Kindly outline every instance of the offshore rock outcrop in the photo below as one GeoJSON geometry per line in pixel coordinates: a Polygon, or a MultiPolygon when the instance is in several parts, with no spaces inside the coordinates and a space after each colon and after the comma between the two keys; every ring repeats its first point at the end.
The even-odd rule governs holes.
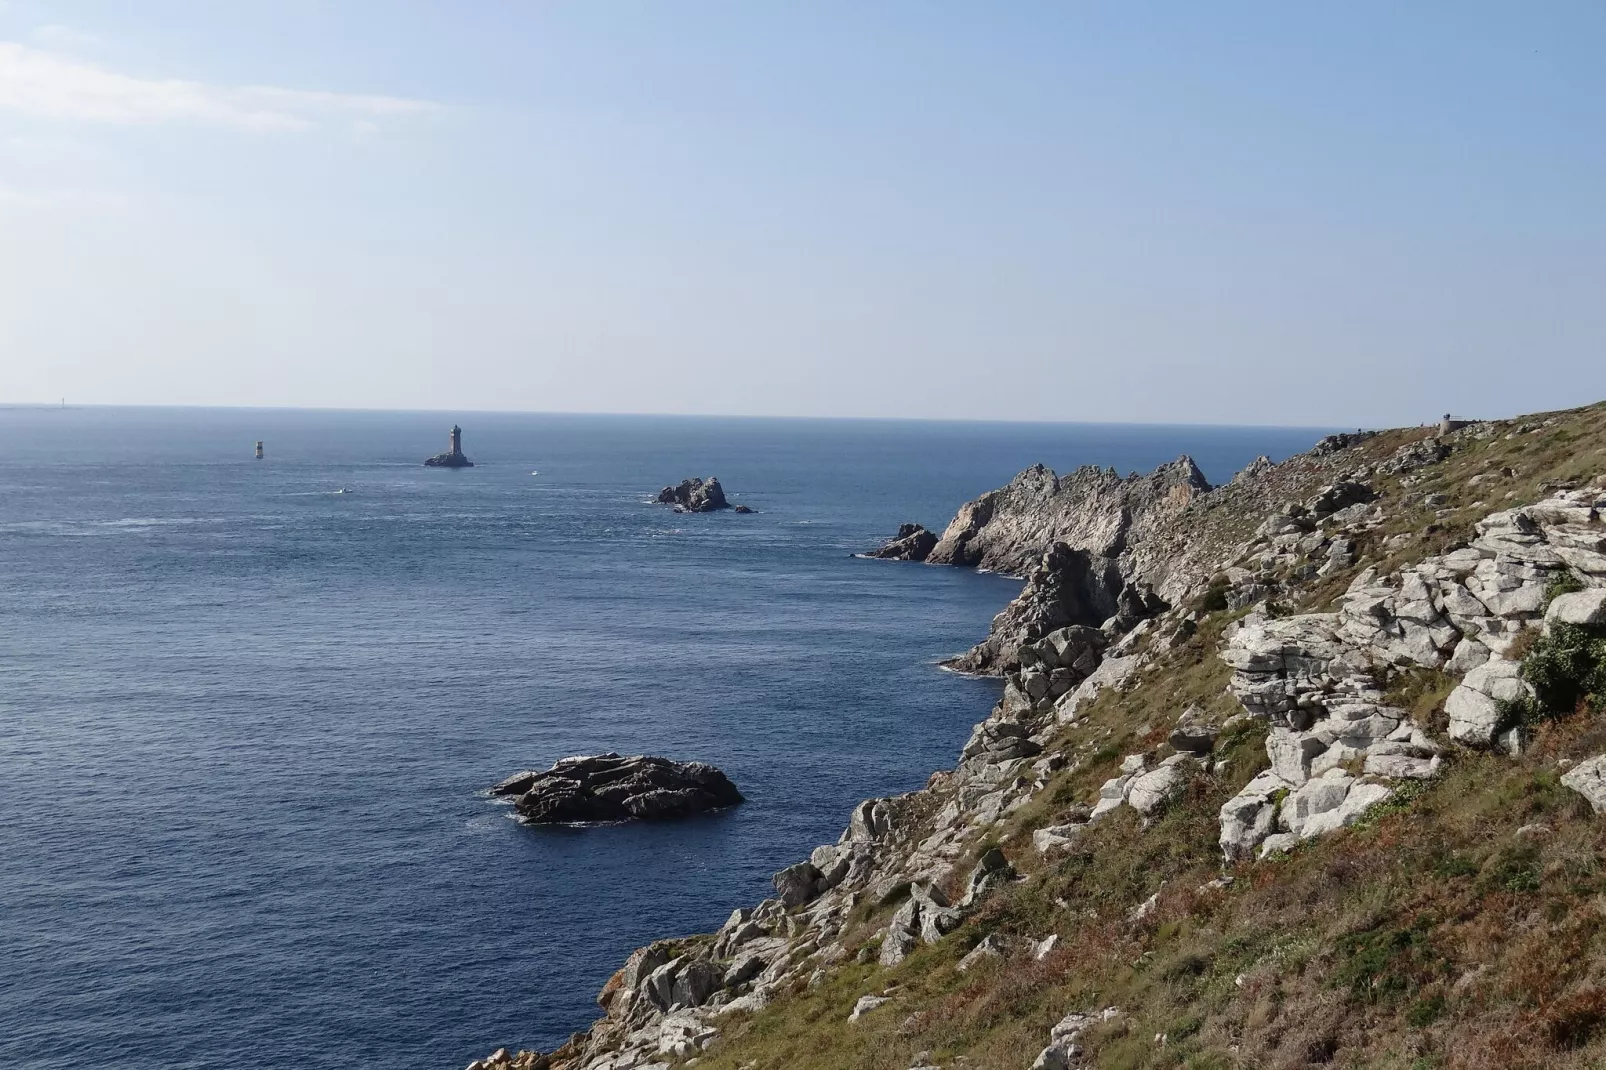
{"type": "Polygon", "coordinates": [[[493,796],[516,796],[515,807],[522,821],[532,824],[603,822],[681,818],[742,803],[742,795],[724,773],[716,767],[700,762],[680,763],[652,755],[626,757],[613,753],[563,758],[546,771],[527,771],[511,776],[490,790],[493,796]]]}
{"type": "Polygon", "coordinates": [[[656,499],[658,503],[673,505],[676,512],[710,512],[731,507],[717,478],[711,476],[706,480],[695,477],[683,481],[675,486],[667,486],[661,490],[656,499]]]}
{"type": "Polygon", "coordinates": [[[922,525],[910,523],[901,524],[895,535],[880,546],[861,555],[867,558],[915,562],[922,562],[926,560],[937,543],[937,537],[922,525]]]}
{"type": "Polygon", "coordinates": [[[451,468],[465,468],[474,467],[473,462],[468,459],[461,449],[461,428],[455,425],[450,429],[448,450],[427,459],[423,462],[426,467],[451,468]]]}

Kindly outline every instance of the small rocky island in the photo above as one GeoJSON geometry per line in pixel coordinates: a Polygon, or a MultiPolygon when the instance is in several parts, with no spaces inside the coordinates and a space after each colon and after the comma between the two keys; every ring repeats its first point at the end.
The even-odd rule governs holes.
{"type": "MultiPolygon", "coordinates": [[[[673,505],[675,511],[688,513],[711,512],[731,507],[717,478],[709,477],[706,481],[696,477],[682,481],[678,486],[666,486],[658,494],[657,503],[673,505]]],[[[752,512],[746,506],[738,506],[736,512],[752,512]]]]}
{"type": "Polygon", "coordinates": [[[514,806],[524,823],[545,824],[674,819],[728,807],[744,801],[738,789],[720,769],[702,762],[681,763],[657,756],[624,756],[612,753],[562,758],[548,770],[516,773],[491,789],[492,796],[517,796],[514,806]]]}
{"type": "Polygon", "coordinates": [[[461,449],[461,427],[454,425],[450,431],[450,443],[448,451],[433,456],[424,461],[424,465],[428,467],[453,468],[461,468],[474,467],[473,462],[468,459],[461,449]]]}
{"type": "Polygon", "coordinates": [[[939,538],[921,524],[905,523],[898,528],[896,535],[875,549],[862,553],[861,557],[889,560],[921,562],[925,561],[937,544],[939,538]]]}

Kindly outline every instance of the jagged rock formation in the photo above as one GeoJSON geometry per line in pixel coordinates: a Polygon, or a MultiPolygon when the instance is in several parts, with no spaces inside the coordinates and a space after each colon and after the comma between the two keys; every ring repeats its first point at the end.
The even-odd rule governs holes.
{"type": "Polygon", "coordinates": [[[1145,476],[1119,477],[1114,470],[1085,465],[1062,478],[1040,464],[1023,471],[1005,487],[988,493],[960,508],[929,557],[935,563],[965,565],[1013,574],[1023,573],[1051,546],[1059,542],[1103,558],[1113,558],[1146,537],[1149,529],[1211,487],[1192,459],[1185,456],[1145,476]]]}
{"type": "Polygon", "coordinates": [[[678,818],[735,805],[744,799],[723,771],[700,762],[681,763],[653,756],[624,757],[612,752],[600,755],[571,757],[559,760],[548,770],[516,773],[491,789],[492,796],[516,796],[515,807],[524,823],[537,824],[655,820],[678,818]]]}
{"type": "MultiPolygon", "coordinates": [[[[1000,615],[1014,645],[994,644],[986,664],[1006,677],[1003,697],[967,740],[954,769],[935,773],[923,790],[859,804],[838,840],[774,875],[775,897],[735,911],[715,935],[657,942],[637,951],[601,992],[605,1018],[549,1056],[509,1056],[484,1066],[561,1070],[648,1070],[728,1042],[733,1025],[775,1000],[800,998],[848,961],[894,969],[918,948],[972,936],[959,963],[968,978],[1054,958],[1056,936],[976,931],[997,901],[1017,893],[1038,906],[1053,865],[1075,865],[1115,832],[1147,836],[1178,807],[1220,806],[1220,845],[1229,870],[1171,896],[1149,884],[1109,922],[1101,915],[1088,924],[1137,930],[1185,904],[1222,894],[1255,858],[1363,821],[1386,799],[1399,805],[1458,754],[1496,757],[1524,740],[1466,714],[1525,685],[1517,671],[1518,639],[1549,619],[1567,624],[1606,612],[1606,487],[1562,488],[1533,505],[1478,513],[1469,535],[1399,561],[1411,532],[1393,515],[1408,487],[1454,451],[1508,429],[1476,425],[1444,437],[1390,475],[1370,467],[1397,454],[1375,448],[1358,464],[1370,436],[1338,436],[1283,464],[1257,463],[1221,489],[1189,490],[1186,504],[1160,505],[1145,491],[1142,523],[1125,521],[1123,544],[1087,545],[1095,515],[1048,530],[1028,563],[1032,596],[1000,615]],[[1412,673],[1444,681],[1449,733],[1420,718],[1393,689],[1412,673]],[[1214,667],[1215,698],[1198,705],[1176,700],[1159,668],[1180,670],[1196,658],[1214,667]],[[1106,718],[1125,700],[1147,721],[1113,737],[1106,718]],[[1121,598],[1153,578],[1155,598],[1122,618],[1121,598]],[[1232,765],[1258,750],[1263,732],[1265,757],[1236,775],[1232,765]],[[1322,611],[1291,614],[1278,603],[1301,601],[1322,611]],[[1178,560],[1163,568],[1148,563],[1168,547],[1178,560]],[[1561,580],[1586,590],[1550,599],[1561,580]]],[[[1082,1004],[1053,1027],[1034,1067],[1084,1066],[1082,1047],[1108,1038],[1128,1011],[1082,1004]]],[[[842,1007],[831,1028],[871,1030],[894,1014],[901,1030],[924,1028],[910,994],[872,971],[873,988],[842,1007]]],[[[1571,769],[1561,782],[1606,809],[1606,755],[1571,769]]],[[[992,542],[983,519],[965,541],[984,561],[992,542]]],[[[1325,1040],[1296,1063],[1328,1061],[1334,1045],[1325,1040]]]]}
{"type": "MultiPolygon", "coordinates": [[[[948,664],[966,673],[1003,674],[1017,667],[1015,649],[1057,627],[1072,623],[1099,627],[1114,638],[1199,593],[1223,566],[1241,556],[1228,533],[1242,516],[1271,514],[1261,533],[1292,536],[1277,543],[1274,552],[1285,555],[1317,541],[1330,552],[1328,561],[1308,569],[1313,576],[1347,566],[1354,544],[1318,534],[1331,516],[1341,525],[1361,520],[1374,493],[1351,468],[1347,450],[1372,436],[1358,433],[1325,438],[1316,450],[1278,466],[1260,457],[1228,484],[1213,489],[1186,455],[1146,476],[1119,477],[1112,471],[1086,466],[1061,479],[1040,465],[1026,470],[1008,485],[963,506],[927,559],[931,563],[970,565],[1025,575],[1023,592],[995,618],[988,638],[948,664]],[[1282,489],[1304,485],[1323,474],[1330,478],[1307,500],[1273,504],[1282,489]]],[[[1235,578],[1237,609],[1269,596],[1273,584],[1248,581],[1255,573],[1241,569],[1235,578]]]]}
{"type": "Polygon", "coordinates": [[[925,561],[937,543],[937,537],[922,525],[910,523],[901,524],[895,536],[873,550],[865,552],[862,556],[869,558],[916,562],[925,561]]]}
{"type": "Polygon", "coordinates": [[[676,512],[710,512],[731,507],[718,480],[713,476],[706,480],[696,477],[682,481],[679,485],[663,487],[656,499],[658,503],[673,505],[676,512]]]}

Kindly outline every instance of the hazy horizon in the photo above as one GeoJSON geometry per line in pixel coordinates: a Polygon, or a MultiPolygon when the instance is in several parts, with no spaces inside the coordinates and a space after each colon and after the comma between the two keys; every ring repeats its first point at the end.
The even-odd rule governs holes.
{"type": "MultiPolygon", "coordinates": [[[[11,402],[0,400],[0,411],[49,411],[111,409],[230,411],[438,415],[449,421],[459,418],[511,416],[739,420],[1011,424],[1050,426],[1064,424],[1093,427],[1190,427],[1329,431],[1347,429],[1341,424],[1182,422],[1162,422],[1139,420],[1045,419],[907,416],[783,414],[716,412],[585,411],[457,408],[289,405],[129,403],[75,403],[70,398],[49,402],[11,402]]],[[[1527,414],[1484,414],[1478,418],[1501,419],[1527,414]]],[[[1434,419],[1394,426],[1424,426],[1438,419],[1434,419]]],[[[1383,427],[1360,426],[1355,429],[1380,431],[1383,427]]]]}
{"type": "Polygon", "coordinates": [[[1606,8],[1580,0],[1523,9],[1492,3],[1297,8],[1022,4],[999,9],[901,0],[874,6],[720,2],[525,5],[240,0],[223,8],[172,0],[0,0],[0,403],[146,405],[1318,427],[1417,425],[1440,414],[1509,416],[1606,398],[1606,64],[1606,8]]]}

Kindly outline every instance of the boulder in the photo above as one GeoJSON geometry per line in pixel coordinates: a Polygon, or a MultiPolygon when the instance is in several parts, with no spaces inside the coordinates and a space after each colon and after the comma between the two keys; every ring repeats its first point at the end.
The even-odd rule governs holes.
{"type": "Polygon", "coordinates": [[[809,902],[823,891],[825,886],[824,875],[812,862],[805,861],[786,868],[773,875],[772,883],[782,904],[790,908],[809,902]]]}
{"type": "Polygon", "coordinates": [[[1276,824],[1279,796],[1289,792],[1295,786],[1270,771],[1258,775],[1235,796],[1227,801],[1220,810],[1220,845],[1226,858],[1231,861],[1249,858],[1260,844],[1273,833],[1276,824]]]}
{"type": "Polygon", "coordinates": [[[1596,814],[1606,814],[1606,753],[1579,763],[1562,776],[1560,783],[1585,797],[1596,814]]]}
{"type": "Polygon", "coordinates": [[[1515,700],[1527,693],[1527,685],[1519,678],[1520,663],[1501,659],[1492,659],[1468,672],[1445,702],[1445,711],[1449,718],[1448,735],[1459,742],[1477,746],[1488,746],[1492,742],[1503,721],[1499,703],[1515,700]]]}
{"type": "Polygon", "coordinates": [[[997,962],[1003,959],[1006,948],[1003,938],[997,934],[989,934],[959,961],[956,968],[959,972],[966,972],[970,969],[985,962],[997,962]]]}
{"type": "Polygon", "coordinates": [[[651,756],[626,757],[613,753],[563,758],[546,771],[518,773],[490,790],[494,796],[516,796],[515,807],[522,821],[532,824],[575,823],[672,819],[727,807],[744,801],[742,795],[721,770],[701,762],[682,763],[651,756]]]}
{"type": "Polygon", "coordinates": [[[1209,754],[1220,731],[1219,727],[1210,722],[1203,710],[1196,706],[1190,706],[1179,718],[1167,741],[1176,751],[1202,757],[1209,754]]]}
{"type": "Polygon", "coordinates": [[[1593,625],[1606,623],[1606,588],[1594,588],[1589,590],[1559,595],[1550,603],[1544,617],[1547,627],[1554,622],[1575,625],[1593,625]]]}
{"type": "Polygon", "coordinates": [[[848,1022],[856,1022],[866,1014],[891,1001],[890,997],[874,995],[866,995],[859,998],[848,1018],[848,1022]]]}
{"type": "Polygon", "coordinates": [[[966,892],[960,903],[960,907],[968,907],[992,889],[1017,879],[1017,874],[1004,855],[998,848],[994,847],[983,853],[967,879],[966,892]]]}
{"type": "Polygon", "coordinates": [[[1032,834],[1033,848],[1042,855],[1070,849],[1074,844],[1077,837],[1086,826],[1082,824],[1065,824],[1046,827],[1035,830],[1032,834]]]}
{"type": "Polygon", "coordinates": [[[1126,787],[1124,800],[1145,817],[1151,816],[1186,788],[1190,774],[1190,766],[1193,760],[1188,756],[1179,754],[1168,758],[1156,769],[1134,776],[1126,787]]]}
{"type": "Polygon", "coordinates": [[[675,486],[667,486],[661,490],[656,499],[659,503],[673,505],[676,512],[708,512],[729,508],[729,503],[717,478],[711,477],[706,480],[694,477],[683,481],[675,486]]]}

